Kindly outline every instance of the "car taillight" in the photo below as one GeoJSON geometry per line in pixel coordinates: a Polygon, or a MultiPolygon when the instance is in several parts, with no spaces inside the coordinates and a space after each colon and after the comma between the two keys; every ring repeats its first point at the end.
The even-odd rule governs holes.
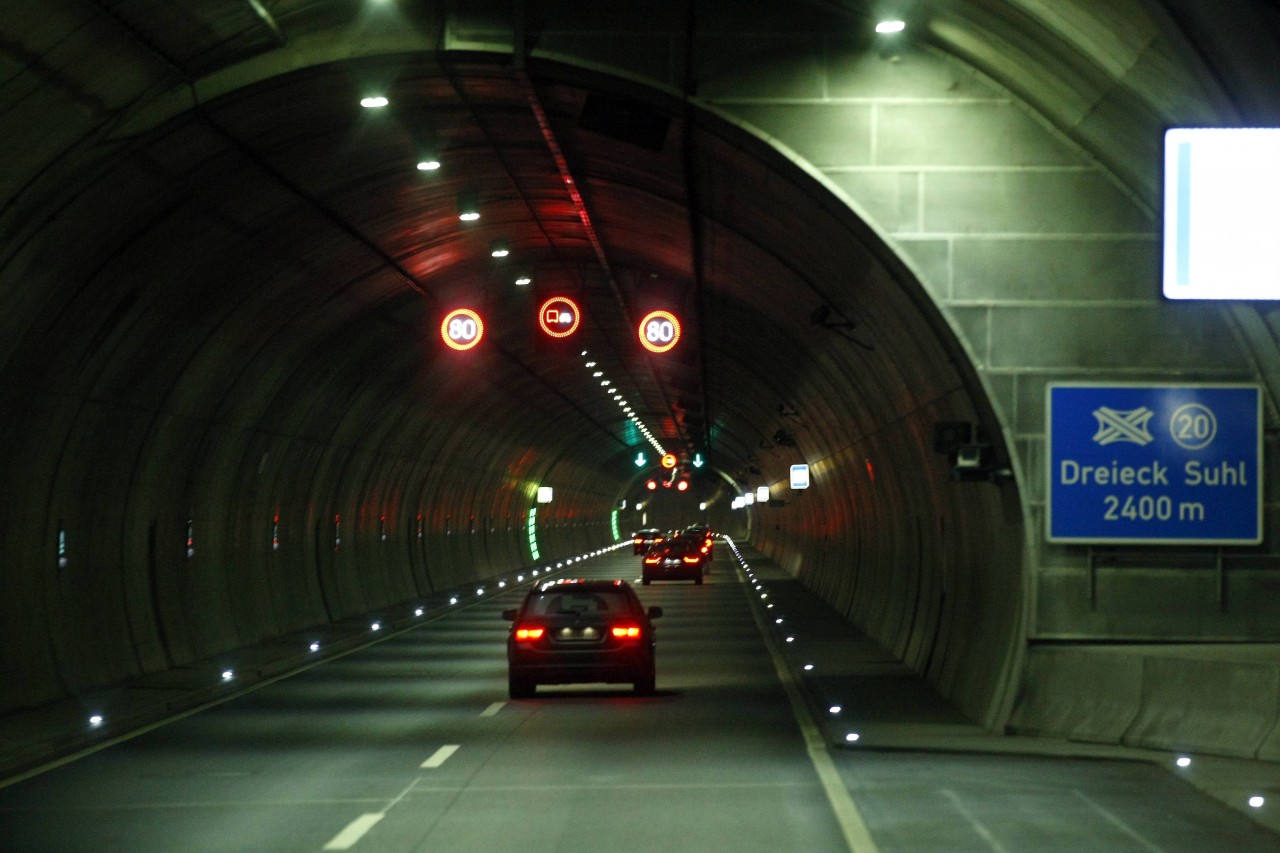
{"type": "Polygon", "coordinates": [[[534,641],[542,638],[546,630],[541,627],[520,627],[515,630],[515,636],[518,641],[534,641]]]}
{"type": "Polygon", "coordinates": [[[633,541],[634,545],[639,545],[643,544],[643,540],[644,541],[642,537],[636,537],[633,541]]]}
{"type": "Polygon", "coordinates": [[[639,626],[633,625],[620,625],[612,627],[611,632],[612,636],[616,638],[630,639],[639,638],[641,634],[641,630],[639,626]]]}
{"type": "Polygon", "coordinates": [[[698,564],[701,560],[701,556],[696,554],[692,555],[686,555],[682,558],[684,563],[691,564],[698,564]]]}
{"type": "Polygon", "coordinates": [[[656,554],[652,554],[646,556],[643,561],[646,564],[657,564],[660,560],[660,555],[656,554]]]}

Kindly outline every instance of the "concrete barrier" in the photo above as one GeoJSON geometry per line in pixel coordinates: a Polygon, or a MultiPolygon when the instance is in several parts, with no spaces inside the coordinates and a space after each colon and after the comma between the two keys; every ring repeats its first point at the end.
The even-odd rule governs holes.
{"type": "Polygon", "coordinates": [[[1028,654],[1024,685],[1010,719],[1009,731],[1160,750],[1201,752],[1218,755],[1273,760],[1280,756],[1280,654],[1270,645],[1143,646],[1033,647],[1028,654]]]}
{"type": "Polygon", "coordinates": [[[1280,664],[1230,659],[1230,650],[1225,650],[1219,657],[1202,659],[1173,657],[1167,654],[1149,655],[1144,662],[1142,710],[1124,738],[1127,745],[1170,750],[1196,749],[1221,755],[1255,758],[1277,719],[1277,691],[1280,684],[1280,664]]]}
{"type": "Polygon", "coordinates": [[[1078,648],[1037,648],[1028,653],[1024,686],[1010,720],[1009,729],[1018,733],[1052,736],[1097,743],[1119,744],[1138,713],[1142,695],[1142,659],[1078,648]]]}

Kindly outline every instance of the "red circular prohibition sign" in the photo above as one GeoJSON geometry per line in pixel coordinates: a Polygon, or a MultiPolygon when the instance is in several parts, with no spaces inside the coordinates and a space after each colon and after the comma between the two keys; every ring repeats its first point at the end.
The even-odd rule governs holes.
{"type": "Polygon", "coordinates": [[[574,301],[566,297],[555,296],[545,301],[540,308],[538,318],[541,328],[547,335],[557,338],[564,338],[574,333],[580,324],[581,314],[579,307],[574,301]]]}
{"type": "Polygon", "coordinates": [[[663,310],[650,311],[641,321],[638,328],[640,343],[648,350],[655,353],[664,353],[672,349],[680,339],[681,333],[681,327],[678,318],[670,312],[663,310]]]}
{"type": "Polygon", "coordinates": [[[484,333],[484,324],[479,314],[470,308],[460,308],[447,313],[441,324],[441,337],[446,345],[456,350],[463,351],[471,349],[479,343],[484,333]]]}

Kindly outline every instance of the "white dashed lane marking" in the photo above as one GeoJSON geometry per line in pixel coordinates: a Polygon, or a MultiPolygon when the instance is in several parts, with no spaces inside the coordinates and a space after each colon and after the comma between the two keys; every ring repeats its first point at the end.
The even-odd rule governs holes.
{"type": "Polygon", "coordinates": [[[324,846],[323,850],[348,850],[357,843],[364,834],[384,817],[384,813],[365,813],[354,820],[324,846]]]}
{"type": "Polygon", "coordinates": [[[425,761],[421,764],[421,768],[426,769],[433,769],[438,768],[454,754],[460,747],[460,745],[443,745],[425,761]]]}

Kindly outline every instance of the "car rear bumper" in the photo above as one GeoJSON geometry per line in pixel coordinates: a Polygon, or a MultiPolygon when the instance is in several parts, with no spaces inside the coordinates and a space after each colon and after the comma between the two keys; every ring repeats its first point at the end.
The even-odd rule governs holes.
{"type": "Polygon", "coordinates": [[[676,567],[652,566],[645,565],[642,570],[642,579],[647,581],[654,580],[699,580],[703,575],[703,569],[701,565],[691,567],[684,565],[676,567]]]}
{"type": "Polygon", "coordinates": [[[615,651],[561,653],[523,650],[509,655],[510,675],[531,680],[541,684],[602,682],[607,683],[629,683],[640,679],[654,668],[652,654],[637,650],[634,654],[615,651]]]}

